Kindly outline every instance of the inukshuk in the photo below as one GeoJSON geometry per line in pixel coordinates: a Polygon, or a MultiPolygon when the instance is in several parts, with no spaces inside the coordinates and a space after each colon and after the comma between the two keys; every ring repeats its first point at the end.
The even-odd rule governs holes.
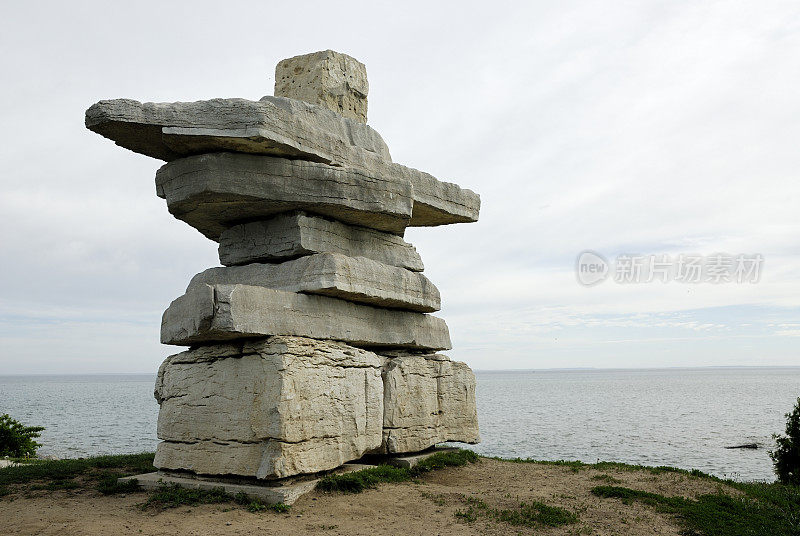
{"type": "Polygon", "coordinates": [[[414,247],[402,239],[407,226],[430,226],[477,221],[480,201],[475,193],[393,162],[381,136],[366,124],[368,84],[364,65],[347,55],[326,51],[283,60],[276,68],[275,96],[259,100],[221,99],[188,103],[144,104],[131,100],[100,101],[86,111],[86,127],[133,151],[168,162],[156,172],[156,194],[165,199],[170,213],[218,243],[221,265],[194,276],[184,295],[174,300],[162,317],[161,342],[191,347],[166,359],[159,370],[154,394],[160,405],[156,468],[208,475],[233,475],[268,479],[332,469],[369,453],[404,453],[420,451],[444,441],[478,442],[474,379],[471,369],[436,352],[452,347],[446,322],[429,314],[440,309],[440,293],[422,273],[423,264],[414,247]]]}

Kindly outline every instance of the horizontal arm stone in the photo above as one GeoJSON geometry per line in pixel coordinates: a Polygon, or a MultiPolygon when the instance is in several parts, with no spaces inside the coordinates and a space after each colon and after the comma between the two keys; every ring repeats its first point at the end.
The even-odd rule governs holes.
{"type": "Polygon", "coordinates": [[[258,155],[227,153],[211,153],[178,159],[162,166],[156,174],[157,195],[165,198],[170,214],[194,227],[210,239],[217,241],[226,229],[243,221],[260,219],[291,210],[304,210],[331,217],[344,222],[402,235],[411,217],[413,208],[412,187],[408,181],[387,179],[344,168],[339,168],[317,163],[258,155]]]}

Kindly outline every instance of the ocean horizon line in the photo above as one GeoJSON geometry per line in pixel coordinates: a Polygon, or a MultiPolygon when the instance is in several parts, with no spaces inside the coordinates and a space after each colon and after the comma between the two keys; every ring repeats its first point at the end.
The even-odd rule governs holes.
{"type": "MultiPolygon", "coordinates": [[[[585,372],[638,371],[717,370],[793,369],[800,369],[800,365],[713,365],[691,366],[677,366],[622,367],[562,367],[540,368],[509,368],[487,369],[474,369],[475,372],[489,373],[498,372],[585,372]]],[[[20,373],[6,373],[0,374],[0,378],[21,377],[71,377],[100,376],[156,376],[156,372],[95,372],[73,373],[50,372],[20,373]]]]}

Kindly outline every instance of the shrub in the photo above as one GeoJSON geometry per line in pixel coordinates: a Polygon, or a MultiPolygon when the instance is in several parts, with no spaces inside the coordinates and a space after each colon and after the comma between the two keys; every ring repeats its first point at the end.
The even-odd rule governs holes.
{"type": "Polygon", "coordinates": [[[774,433],[773,438],[776,442],[776,448],[768,453],[773,461],[775,472],[778,478],[779,482],[786,484],[800,485],[800,398],[798,398],[795,406],[792,412],[785,414],[787,421],[784,437],[774,433]]]}
{"type": "Polygon", "coordinates": [[[40,432],[44,430],[44,427],[29,427],[11,418],[7,413],[0,417],[0,458],[5,456],[18,458],[27,457],[35,457],[37,448],[41,445],[33,440],[40,436],[40,432]]]}

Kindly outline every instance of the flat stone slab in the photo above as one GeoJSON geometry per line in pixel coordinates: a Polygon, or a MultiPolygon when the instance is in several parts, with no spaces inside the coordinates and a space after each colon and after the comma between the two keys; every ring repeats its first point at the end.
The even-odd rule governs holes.
{"type": "Polygon", "coordinates": [[[328,50],[283,59],[276,65],[274,96],[285,97],[323,106],[347,118],[363,123],[367,123],[367,97],[369,89],[365,65],[348,55],[328,50]]]}
{"type": "Polygon", "coordinates": [[[336,253],[320,253],[277,264],[254,263],[242,266],[220,267],[211,268],[194,276],[188,286],[221,284],[226,285],[238,284],[263,287],[280,290],[330,296],[357,303],[363,303],[376,306],[421,312],[433,312],[440,309],[440,295],[438,290],[423,274],[388,265],[363,257],[350,257],[336,253]]]}
{"type": "Polygon", "coordinates": [[[383,424],[381,358],[374,353],[336,342],[294,337],[271,337],[255,341],[202,346],[167,357],[160,367],[154,393],[160,405],[157,432],[162,441],[157,447],[154,466],[162,470],[186,470],[197,474],[234,475],[264,479],[330,470],[356,459],[380,445],[383,424]]]}
{"type": "Polygon", "coordinates": [[[171,304],[162,317],[161,342],[165,344],[186,345],[226,341],[234,339],[280,335],[296,336],[340,341],[359,347],[387,347],[438,350],[451,348],[449,330],[442,319],[426,314],[372,307],[325,296],[308,295],[245,285],[195,285],[171,304]]]}
{"type": "Polygon", "coordinates": [[[189,155],[221,151],[227,151],[280,156],[334,164],[339,162],[337,155],[361,151],[372,153],[385,160],[391,161],[389,150],[382,138],[375,130],[365,124],[347,119],[327,108],[288,98],[267,96],[258,101],[236,98],[189,102],[163,103],[143,103],[128,99],[103,100],[93,105],[86,111],[85,122],[87,128],[132,151],[166,161],[189,155]]]}
{"type": "Polygon", "coordinates": [[[417,272],[423,271],[424,267],[422,260],[415,248],[397,235],[346,224],[301,212],[292,212],[278,215],[268,220],[256,221],[234,226],[222,232],[219,241],[219,256],[221,264],[228,266],[260,262],[280,262],[315,253],[337,253],[352,257],[366,257],[385,264],[417,272]]]}
{"type": "MultiPolygon", "coordinates": [[[[121,483],[135,479],[144,490],[156,490],[165,485],[177,485],[186,489],[208,491],[221,488],[226,492],[233,495],[244,493],[250,497],[258,498],[268,504],[281,504],[292,505],[302,496],[314,490],[321,478],[316,476],[289,478],[279,481],[251,483],[239,482],[228,479],[205,477],[183,473],[173,473],[159,471],[117,479],[121,483]]],[[[341,474],[363,470],[374,466],[362,464],[346,464],[332,472],[336,474],[341,474]]]]}
{"type": "Polygon", "coordinates": [[[279,97],[265,97],[258,102],[241,99],[218,99],[188,103],[145,103],[124,99],[100,101],[86,111],[86,127],[133,151],[167,161],[191,155],[223,151],[287,157],[349,168],[367,175],[387,180],[409,182],[413,188],[414,209],[409,226],[430,226],[477,221],[480,207],[479,195],[455,184],[440,181],[424,172],[393,163],[386,146],[379,134],[366,125],[342,117],[328,109],[296,100],[279,97]]]}
{"type": "Polygon", "coordinates": [[[439,354],[423,354],[398,351],[386,355],[382,374],[384,390],[384,423],[382,451],[389,454],[422,451],[437,444],[450,441],[474,444],[480,441],[475,400],[475,375],[466,364],[449,360],[446,356],[439,354]]]}
{"type": "Polygon", "coordinates": [[[412,188],[408,180],[384,179],[377,175],[367,175],[350,169],[334,167],[312,162],[265,156],[230,153],[210,153],[175,160],[161,167],[156,174],[156,193],[166,200],[169,212],[198,230],[208,238],[217,241],[225,230],[241,222],[262,219],[291,210],[306,210],[344,222],[402,235],[411,218],[413,207],[412,188]]]}

